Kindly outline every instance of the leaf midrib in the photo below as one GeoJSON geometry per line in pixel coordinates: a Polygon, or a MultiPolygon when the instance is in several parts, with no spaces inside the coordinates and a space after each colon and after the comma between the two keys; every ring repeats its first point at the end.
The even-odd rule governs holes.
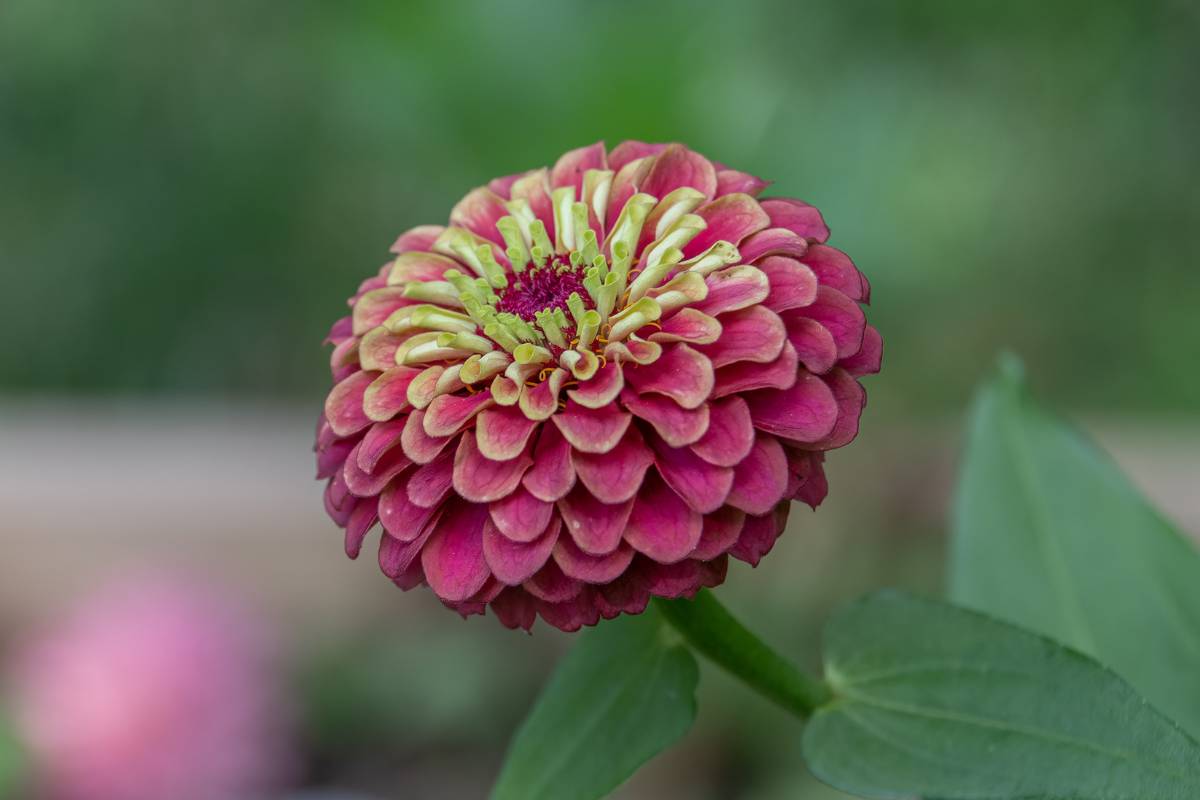
{"type": "MultiPolygon", "coordinates": [[[[867,706],[935,721],[944,721],[1026,736],[1122,760],[1133,764],[1145,766],[1166,777],[1182,781],[1184,785],[1200,785],[1195,776],[1174,771],[1169,764],[1155,760],[1148,760],[1135,753],[1124,750],[1107,748],[1090,741],[1033,727],[977,715],[894,701],[855,691],[850,687],[844,685],[837,688],[837,693],[844,699],[867,706]]],[[[834,710],[838,706],[836,702],[827,708],[834,710]]]]}
{"type": "Polygon", "coordinates": [[[1010,394],[1006,399],[1009,404],[1018,406],[1003,416],[1006,423],[1001,425],[1001,431],[1008,443],[1008,448],[1019,483],[1029,502],[1030,516],[1035,539],[1038,543],[1057,590],[1062,599],[1068,625],[1077,637],[1073,643],[1086,652],[1098,655],[1095,634],[1087,620],[1078,587],[1072,578],[1059,540],[1054,534],[1054,528],[1049,521],[1050,515],[1045,506],[1045,499],[1038,490],[1037,471],[1026,437],[1025,412],[1019,407],[1021,398],[1010,394]]]}

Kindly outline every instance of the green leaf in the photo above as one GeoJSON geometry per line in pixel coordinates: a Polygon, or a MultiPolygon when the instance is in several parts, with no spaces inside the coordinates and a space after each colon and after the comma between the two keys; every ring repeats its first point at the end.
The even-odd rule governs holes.
{"type": "Polygon", "coordinates": [[[939,797],[946,798],[1113,800],[1194,800],[1200,796],[1200,746],[1178,726],[1160,714],[1119,677],[1086,656],[1039,635],[969,610],[893,592],[880,592],[854,604],[830,621],[825,638],[826,675],[836,698],[816,713],[804,732],[804,756],[815,775],[839,789],[871,798],[939,797]]]}
{"type": "Polygon", "coordinates": [[[683,736],[691,726],[696,712],[695,690],[698,680],[698,664],[688,648],[652,606],[642,615],[611,620],[581,634],[579,643],[563,660],[514,739],[493,792],[492,800],[589,799],[602,797],[629,777],[638,767],[683,736]]]}
{"type": "Polygon", "coordinates": [[[1110,459],[1082,436],[1035,405],[1027,395],[1019,363],[1011,357],[1002,364],[1001,373],[980,393],[975,407],[955,514],[951,580],[951,599],[1046,634],[1090,654],[1120,673],[1162,710],[1200,737],[1200,554],[1136,492],[1110,459]]]}

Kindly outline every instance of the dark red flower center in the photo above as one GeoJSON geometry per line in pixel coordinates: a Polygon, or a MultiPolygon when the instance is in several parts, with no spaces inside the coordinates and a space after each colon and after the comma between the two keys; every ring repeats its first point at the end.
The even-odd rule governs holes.
{"type": "Polygon", "coordinates": [[[541,267],[533,266],[522,273],[509,276],[509,285],[498,292],[499,296],[496,306],[497,311],[511,313],[533,324],[536,312],[551,311],[559,307],[571,318],[566,302],[572,293],[578,293],[587,308],[594,307],[590,295],[584,287],[579,269],[571,263],[566,256],[556,255],[541,267]]]}

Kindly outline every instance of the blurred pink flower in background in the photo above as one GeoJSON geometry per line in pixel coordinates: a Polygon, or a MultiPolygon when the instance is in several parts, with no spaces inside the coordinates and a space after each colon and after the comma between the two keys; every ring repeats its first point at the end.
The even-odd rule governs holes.
{"type": "Polygon", "coordinates": [[[287,725],[269,628],[244,607],[214,587],[172,575],[148,574],[119,581],[89,596],[18,651],[11,686],[18,728],[35,760],[36,782],[44,796],[53,800],[237,800],[260,797],[286,775],[292,762],[287,745],[287,725]]]}

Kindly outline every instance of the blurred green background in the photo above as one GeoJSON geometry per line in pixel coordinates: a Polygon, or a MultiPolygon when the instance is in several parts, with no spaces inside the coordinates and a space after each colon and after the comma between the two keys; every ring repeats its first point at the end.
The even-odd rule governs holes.
{"type": "MultiPolygon", "coordinates": [[[[418,223],[441,222],[464,191],[496,176],[552,162],[561,151],[600,139],[679,140],[724,163],[775,180],[771,193],[800,197],[823,209],[834,239],[873,281],[872,321],[885,335],[885,371],[867,382],[871,400],[861,441],[833,458],[831,501],[757,570],[731,569],[730,602],[806,661],[825,609],[866,586],[894,583],[938,589],[944,503],[958,421],[972,389],[1002,347],[1021,353],[1043,400],[1092,420],[1140,480],[1186,501],[1197,461],[1194,433],[1200,399],[1200,82],[1200,4],[1193,2],[960,2],[485,2],[360,3],[4,0],[0,7],[0,290],[0,394],[8,468],[35,488],[21,444],[38,453],[46,430],[67,438],[83,417],[99,448],[128,446],[150,420],[185,418],[198,444],[234,416],[276,436],[288,469],[299,463],[329,375],[320,341],[360,280],[380,267],[396,234],[418,223]]],[[[310,784],[350,786],[378,797],[477,797],[498,763],[505,739],[547,667],[542,656],[570,644],[560,636],[513,637],[486,620],[460,624],[424,597],[398,595],[367,564],[345,564],[312,484],[302,514],[335,581],[291,567],[301,548],[261,555],[191,543],[157,548],[243,583],[294,624],[296,594],[370,583],[375,594],[296,644],[296,671],[311,714],[303,734],[310,784]]],[[[797,766],[796,726],[708,671],[700,727],[688,746],[631,783],[627,797],[826,798],[797,766]]],[[[99,537],[75,576],[93,576],[140,546],[99,537]]],[[[153,450],[165,470],[197,463],[185,446],[153,450]]],[[[52,517],[29,517],[40,538],[71,537],[52,517]]],[[[247,508],[276,503],[267,484],[238,495],[247,508]]],[[[2,498],[11,519],[27,501],[13,489],[2,498]]],[[[16,609],[2,620],[13,631],[28,622],[16,609]]],[[[144,490],[170,506],[170,488],[144,490]]]]}

